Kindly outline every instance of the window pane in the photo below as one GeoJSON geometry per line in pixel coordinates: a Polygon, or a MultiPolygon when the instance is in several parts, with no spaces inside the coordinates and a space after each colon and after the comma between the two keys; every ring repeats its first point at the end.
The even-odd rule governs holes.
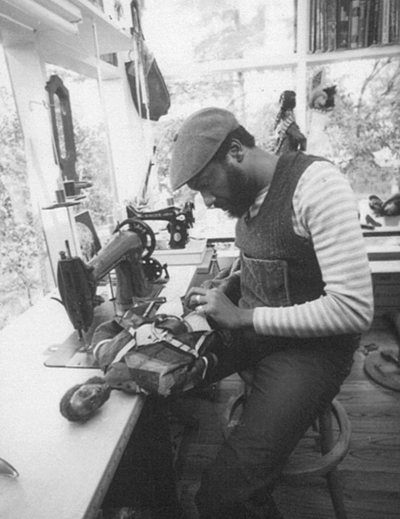
{"type": "Polygon", "coordinates": [[[0,49],[0,188],[0,329],[6,325],[38,300],[48,290],[46,276],[44,269],[44,260],[46,253],[42,230],[39,219],[33,216],[29,190],[23,136],[17,113],[2,46],[0,49]]]}
{"type": "Polygon", "coordinates": [[[146,40],[157,57],[158,61],[164,70],[178,63],[188,64],[233,59],[255,59],[265,57],[266,54],[288,54],[294,51],[295,40],[293,28],[294,0],[284,0],[277,2],[265,2],[265,0],[195,0],[171,0],[167,2],[160,2],[156,0],[146,0],[143,15],[143,23],[146,40]]]}
{"type": "MultiPolygon", "coordinates": [[[[206,76],[199,78],[168,79],[168,86],[171,96],[171,107],[168,115],[160,119],[155,128],[157,151],[158,171],[163,200],[172,196],[169,185],[169,170],[172,142],[185,118],[198,109],[210,106],[216,106],[233,111],[242,125],[254,135],[259,146],[270,151],[274,150],[276,142],[274,127],[277,114],[279,110],[279,99],[282,91],[294,89],[295,73],[291,67],[274,70],[252,71],[206,76]]],[[[196,234],[208,238],[234,236],[234,221],[230,219],[220,210],[206,210],[201,198],[185,187],[175,193],[175,203],[182,206],[187,199],[195,200],[195,225],[191,235],[196,234]]]]}
{"type": "Polygon", "coordinates": [[[108,148],[103,109],[101,103],[97,81],[52,65],[46,65],[47,78],[54,74],[59,76],[68,90],[71,108],[76,152],[76,161],[75,168],[80,182],[89,182],[93,186],[82,190],[85,197],[78,206],[74,206],[74,212],[78,213],[88,209],[94,224],[103,244],[109,236],[109,230],[107,226],[107,217],[112,214],[112,194],[111,171],[108,155],[108,148]]]}
{"type": "MultiPolygon", "coordinates": [[[[336,85],[335,106],[332,110],[323,112],[318,108],[309,112],[309,142],[313,152],[325,155],[339,166],[348,176],[355,191],[363,198],[373,193],[384,198],[399,190],[400,150],[400,129],[398,123],[400,119],[400,60],[392,58],[380,58],[382,59],[352,61],[336,63],[324,67],[324,87],[336,85]]],[[[310,78],[319,70],[310,68],[309,72],[310,78]]]]}

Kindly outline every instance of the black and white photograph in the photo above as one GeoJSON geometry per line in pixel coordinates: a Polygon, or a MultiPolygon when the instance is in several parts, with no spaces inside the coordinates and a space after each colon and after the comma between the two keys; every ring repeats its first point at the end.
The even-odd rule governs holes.
{"type": "Polygon", "coordinates": [[[0,519],[400,519],[400,0],[0,0],[0,519]]]}

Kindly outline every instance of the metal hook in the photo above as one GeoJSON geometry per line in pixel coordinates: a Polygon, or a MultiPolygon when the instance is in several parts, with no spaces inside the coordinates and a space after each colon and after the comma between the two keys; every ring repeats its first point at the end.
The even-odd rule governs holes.
{"type": "Polygon", "coordinates": [[[36,104],[41,105],[46,109],[48,110],[50,107],[54,107],[56,105],[52,105],[48,103],[44,100],[40,101],[30,100],[29,103],[29,107],[30,111],[33,111],[33,106],[31,105],[36,104]]]}

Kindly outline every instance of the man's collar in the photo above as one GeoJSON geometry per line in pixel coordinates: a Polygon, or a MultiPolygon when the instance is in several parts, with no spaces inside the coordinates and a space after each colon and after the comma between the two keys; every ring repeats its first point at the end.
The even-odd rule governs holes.
{"type": "Polygon", "coordinates": [[[247,212],[246,221],[247,221],[255,217],[258,213],[266,197],[270,186],[268,185],[259,192],[254,202],[247,212]]]}

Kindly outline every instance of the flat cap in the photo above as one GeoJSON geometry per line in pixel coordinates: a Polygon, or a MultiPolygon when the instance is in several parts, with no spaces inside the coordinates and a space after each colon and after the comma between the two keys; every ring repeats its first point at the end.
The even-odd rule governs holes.
{"type": "Polygon", "coordinates": [[[170,169],[170,174],[171,186],[173,190],[179,189],[181,187],[203,170],[212,159],[227,136],[240,126],[234,115],[230,112],[224,109],[211,107],[200,110],[191,115],[183,124],[175,139],[172,154],[170,169]]]}

